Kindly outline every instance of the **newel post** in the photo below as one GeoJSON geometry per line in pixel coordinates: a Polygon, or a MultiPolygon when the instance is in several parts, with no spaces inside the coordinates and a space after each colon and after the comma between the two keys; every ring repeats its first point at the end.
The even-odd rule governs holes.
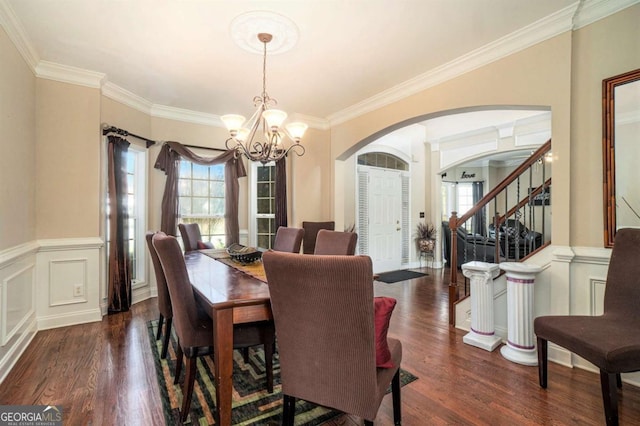
{"type": "Polygon", "coordinates": [[[457,212],[453,211],[449,220],[450,238],[450,251],[449,255],[451,263],[450,266],[449,301],[449,321],[450,325],[455,325],[455,302],[457,302],[459,298],[458,294],[457,273],[457,231],[458,223],[457,212]]]}

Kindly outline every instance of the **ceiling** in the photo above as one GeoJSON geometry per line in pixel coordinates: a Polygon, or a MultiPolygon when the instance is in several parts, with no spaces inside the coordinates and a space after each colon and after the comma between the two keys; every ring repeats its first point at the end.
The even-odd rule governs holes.
{"type": "Polygon", "coordinates": [[[267,92],[279,101],[279,108],[309,119],[329,120],[363,102],[442,67],[540,20],[576,4],[575,0],[264,0],[0,0],[0,6],[8,7],[38,59],[106,74],[108,81],[156,105],[185,109],[218,116],[227,113],[252,114],[252,98],[261,92],[262,56],[239,48],[229,32],[233,19],[248,11],[271,11],[291,19],[297,27],[297,43],[287,52],[269,55],[267,61],[267,92]]]}

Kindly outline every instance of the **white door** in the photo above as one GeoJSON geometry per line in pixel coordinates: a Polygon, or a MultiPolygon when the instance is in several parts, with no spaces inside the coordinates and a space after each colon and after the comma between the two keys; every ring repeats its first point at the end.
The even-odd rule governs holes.
{"type": "Polygon", "coordinates": [[[374,273],[400,269],[402,256],[402,177],[399,171],[371,168],[369,174],[369,254],[372,259],[374,273]]]}

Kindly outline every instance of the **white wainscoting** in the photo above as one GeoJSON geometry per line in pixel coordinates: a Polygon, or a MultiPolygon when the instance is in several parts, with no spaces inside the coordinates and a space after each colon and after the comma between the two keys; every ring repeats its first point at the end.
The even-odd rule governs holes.
{"type": "Polygon", "coordinates": [[[53,328],[102,320],[102,313],[100,307],[100,249],[103,245],[103,241],[99,238],[80,238],[78,239],[55,239],[38,241],[39,249],[37,255],[37,314],[38,330],[53,328]]]}
{"type": "Polygon", "coordinates": [[[35,297],[36,293],[36,256],[38,245],[33,242],[8,249],[0,252],[0,383],[4,379],[22,353],[34,337],[37,330],[35,297]]]}
{"type": "MultiPolygon", "coordinates": [[[[604,292],[611,250],[602,248],[570,247],[551,246],[526,261],[544,268],[536,277],[534,303],[534,315],[600,315],[603,311],[604,292]]],[[[494,302],[494,317],[496,334],[506,341],[507,334],[506,295],[502,276],[495,281],[494,302]]],[[[548,356],[551,361],[570,367],[577,367],[598,373],[598,369],[590,363],[561,347],[549,342],[548,356]]],[[[470,298],[467,298],[456,306],[456,327],[465,330],[470,330],[470,298]]],[[[623,381],[640,387],[640,373],[622,374],[623,381]]],[[[600,381],[597,375],[593,380],[600,381]]]]}

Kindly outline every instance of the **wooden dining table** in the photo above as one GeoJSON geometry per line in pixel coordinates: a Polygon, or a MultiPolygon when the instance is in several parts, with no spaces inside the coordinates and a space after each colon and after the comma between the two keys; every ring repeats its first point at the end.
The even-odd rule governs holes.
{"type": "Polygon", "coordinates": [[[185,253],[185,261],[189,275],[197,300],[206,310],[213,321],[213,330],[216,400],[217,425],[230,426],[231,422],[233,375],[233,325],[272,319],[269,291],[267,284],[252,276],[215,259],[199,250],[185,253]]]}

